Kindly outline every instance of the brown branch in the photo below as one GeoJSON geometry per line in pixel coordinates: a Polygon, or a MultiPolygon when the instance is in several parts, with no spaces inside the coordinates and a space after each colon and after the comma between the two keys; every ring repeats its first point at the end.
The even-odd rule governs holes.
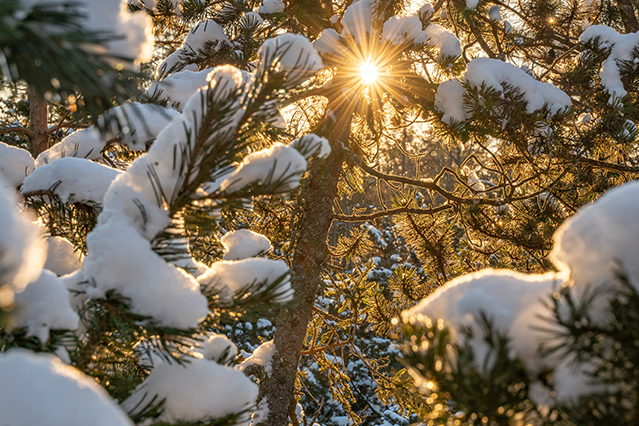
{"type": "Polygon", "coordinates": [[[304,351],[301,352],[301,355],[313,355],[317,353],[324,352],[344,346],[348,345],[354,342],[352,337],[344,341],[338,342],[332,344],[319,347],[304,351]]]}
{"type": "Polygon", "coordinates": [[[0,134],[13,133],[21,133],[26,135],[30,139],[34,137],[35,137],[35,132],[27,128],[20,126],[16,127],[12,127],[10,126],[8,127],[4,127],[0,128],[0,134]]]}
{"type": "Polygon", "coordinates": [[[332,219],[346,222],[355,222],[370,221],[382,217],[405,213],[423,215],[433,215],[439,212],[447,210],[454,206],[451,204],[444,204],[440,206],[428,208],[414,208],[404,207],[386,210],[368,214],[358,215],[342,215],[334,214],[332,219]]]}
{"type": "Polygon", "coordinates": [[[603,161],[594,159],[587,157],[581,157],[577,155],[573,155],[572,158],[578,162],[584,163],[590,165],[606,170],[608,170],[626,173],[639,173],[639,166],[630,166],[619,164],[610,163],[603,161]]]}

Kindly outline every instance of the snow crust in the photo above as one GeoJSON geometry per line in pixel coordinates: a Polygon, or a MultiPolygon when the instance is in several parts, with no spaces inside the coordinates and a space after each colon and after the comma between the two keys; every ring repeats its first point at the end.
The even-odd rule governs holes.
{"type": "Polygon", "coordinates": [[[280,13],[284,11],[285,7],[284,3],[279,0],[263,0],[262,4],[259,8],[259,13],[264,14],[269,14],[280,13]]]}
{"type": "Polygon", "coordinates": [[[29,283],[23,291],[15,295],[16,310],[11,315],[11,328],[27,327],[27,336],[36,336],[43,344],[48,341],[50,329],[62,329],[73,330],[79,327],[79,317],[70,305],[69,293],[63,282],[52,271],[44,270],[36,281],[29,283]]]}
{"type": "Polygon", "coordinates": [[[35,162],[32,156],[27,150],[9,145],[2,142],[0,142],[0,175],[6,182],[7,186],[14,188],[16,188],[21,185],[26,176],[30,174],[35,167],[35,162]]]}
{"type": "Polygon", "coordinates": [[[221,417],[226,415],[239,412],[250,407],[254,403],[257,396],[257,386],[240,371],[203,358],[192,360],[189,364],[182,365],[175,363],[159,363],[144,381],[122,405],[125,410],[141,409],[149,403],[154,395],[158,396],[158,400],[165,399],[162,413],[156,421],[172,423],[205,421],[221,417]]]}
{"type": "Polygon", "coordinates": [[[635,33],[621,34],[612,28],[602,25],[592,25],[585,30],[579,38],[580,42],[585,43],[594,41],[598,38],[598,44],[600,48],[611,48],[610,53],[606,60],[604,60],[600,74],[601,84],[610,96],[610,103],[613,104],[625,96],[627,92],[624,88],[621,80],[618,62],[631,60],[633,51],[639,44],[639,33],[635,33]]]}
{"type": "MultiPolygon", "coordinates": [[[[490,86],[499,91],[504,91],[503,83],[516,87],[522,92],[527,103],[527,113],[532,113],[546,106],[552,116],[570,107],[572,103],[569,96],[561,90],[550,84],[537,81],[523,70],[511,64],[490,58],[476,58],[469,63],[462,79],[466,83],[472,87],[490,86]]],[[[435,98],[435,105],[437,109],[444,113],[442,121],[449,124],[456,121],[464,121],[469,117],[465,111],[463,98],[464,90],[461,83],[457,80],[449,80],[439,85],[435,98]]]]}
{"type": "Polygon", "coordinates": [[[226,250],[223,260],[240,260],[253,257],[261,253],[266,252],[272,249],[269,239],[262,235],[246,229],[242,229],[226,233],[222,238],[222,243],[226,250]]]}
{"type": "Polygon", "coordinates": [[[37,191],[45,191],[52,190],[54,194],[58,196],[63,203],[84,202],[102,203],[105,194],[112,181],[124,172],[83,158],[65,157],[39,167],[25,179],[21,189],[22,194],[27,194],[37,191]]]}
{"type": "Polygon", "coordinates": [[[35,425],[50,426],[133,426],[131,420],[93,379],[64,364],[56,357],[46,354],[37,354],[21,349],[13,349],[4,354],[0,359],[0,393],[0,413],[2,413],[2,424],[14,426],[31,426],[35,425]]]}
{"type": "Polygon", "coordinates": [[[67,275],[81,268],[82,266],[82,254],[75,251],[75,248],[71,242],[64,238],[56,236],[46,238],[48,247],[47,258],[44,267],[58,275],[67,275]]]}

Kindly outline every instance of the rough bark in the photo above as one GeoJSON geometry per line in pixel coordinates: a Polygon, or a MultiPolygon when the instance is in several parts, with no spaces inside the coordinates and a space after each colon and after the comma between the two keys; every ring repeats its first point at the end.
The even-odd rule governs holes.
{"type": "Polygon", "coordinates": [[[47,102],[33,87],[29,87],[28,95],[30,106],[30,119],[29,128],[33,133],[30,139],[31,141],[31,152],[34,158],[35,158],[42,152],[49,148],[48,144],[49,142],[47,115],[47,102]]]}
{"type": "Polygon", "coordinates": [[[260,385],[260,394],[264,396],[259,406],[268,406],[268,415],[260,421],[259,426],[283,426],[288,424],[289,410],[294,389],[295,380],[309,321],[310,321],[327,249],[326,241],[332,220],[332,205],[337,193],[337,186],[345,157],[345,152],[342,146],[347,146],[350,131],[351,115],[350,111],[340,111],[336,115],[343,118],[341,122],[334,125],[332,131],[325,132],[333,148],[332,152],[322,165],[311,170],[309,177],[300,196],[301,212],[293,261],[291,282],[294,289],[297,303],[292,307],[282,312],[276,320],[276,330],[274,336],[275,352],[272,359],[272,373],[260,385]]]}
{"type": "Polygon", "coordinates": [[[635,10],[632,4],[632,0],[617,0],[618,7],[626,32],[626,33],[630,33],[639,31],[639,23],[635,14],[635,10]]]}

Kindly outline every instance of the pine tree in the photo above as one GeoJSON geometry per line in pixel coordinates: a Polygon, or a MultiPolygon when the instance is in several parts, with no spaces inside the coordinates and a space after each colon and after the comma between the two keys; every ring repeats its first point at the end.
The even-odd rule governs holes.
{"type": "MultiPolygon", "coordinates": [[[[241,196],[219,205],[220,233],[249,227],[273,239],[274,254],[290,262],[296,299],[276,320],[271,373],[253,371],[260,379],[260,407],[269,407],[255,423],[279,425],[298,421],[294,408],[306,384],[300,364],[313,374],[317,365],[331,386],[336,412],[342,410],[355,422],[380,420],[378,406],[387,405],[397,412],[450,421],[518,421],[521,413],[570,422],[579,413],[595,413],[565,406],[547,413],[534,406],[524,390],[531,382],[522,363],[507,356],[508,337],[485,316],[480,329],[498,355],[495,372],[505,371],[506,378],[490,386],[471,363],[453,376],[418,382],[426,386],[447,386],[463,379],[467,385],[456,397],[450,389],[423,397],[407,390],[406,376],[364,347],[370,336],[388,337],[398,331],[399,322],[391,320],[440,285],[459,275],[490,266],[537,274],[554,269],[548,258],[555,229],[581,206],[636,175],[634,144],[636,136],[636,43],[622,33],[636,30],[633,5],[620,1],[617,9],[608,2],[436,2],[412,11],[401,1],[352,2],[253,1],[207,2],[140,2],[129,7],[153,18],[156,41],[166,48],[155,51],[153,84],[138,101],[169,105],[170,110],[144,103],[136,117],[123,106],[95,120],[97,128],[83,130],[94,144],[78,144],[71,136],[43,155],[37,165],[71,155],[99,160],[123,168],[150,145],[158,132],[136,120],[147,116],[168,124],[175,109],[185,111],[191,88],[204,84],[212,66],[228,63],[246,72],[261,72],[258,49],[270,37],[283,32],[300,33],[312,40],[323,61],[325,70],[300,87],[280,82],[276,97],[256,100],[256,116],[264,122],[240,137],[237,149],[210,170],[223,170],[246,153],[293,140],[311,131],[329,140],[331,155],[314,167],[290,197],[255,198],[250,211],[241,196]],[[377,396],[358,395],[349,383],[358,373],[344,367],[348,358],[362,363],[378,385],[377,396]],[[373,227],[355,224],[376,221],[379,228],[393,224],[386,242],[412,260],[406,266],[380,245],[373,227]],[[265,124],[281,124],[277,105],[289,105],[286,131],[265,124]],[[489,389],[491,407],[477,406],[477,387],[489,389]],[[380,265],[365,261],[378,253],[380,265]],[[362,206],[352,204],[360,196],[366,201],[362,206]],[[416,166],[407,170],[405,157],[416,166]]],[[[189,190],[173,201],[151,167],[149,171],[158,203],[172,211],[171,224],[152,247],[167,260],[188,269],[196,266],[180,263],[192,255],[208,263],[220,258],[221,243],[204,225],[215,204],[183,212],[189,190]]],[[[102,206],[64,193],[63,180],[60,185],[26,190],[27,200],[45,219],[50,235],[63,235],[84,251],[84,240],[102,206]]],[[[439,359],[424,360],[412,340],[405,351],[410,372],[417,366],[424,378],[436,373],[439,359]]],[[[407,329],[409,339],[442,339],[442,354],[452,335],[435,321],[427,331],[407,329]]],[[[173,354],[180,352],[179,338],[160,345],[173,354]]],[[[471,359],[473,348],[461,345],[457,360],[471,359]]],[[[602,412],[614,413],[627,399],[619,398],[602,412]]],[[[582,304],[576,304],[573,317],[584,323],[582,304]]],[[[145,224],[149,206],[135,203],[145,224]]],[[[616,365],[603,369],[612,377],[622,376],[616,365]]],[[[302,82],[303,78],[291,70],[288,81],[302,82]]],[[[632,298],[632,284],[619,299],[632,298]]],[[[189,152],[175,151],[173,162],[181,158],[189,152]]],[[[591,335],[574,339],[585,346],[591,335]]],[[[462,329],[470,340],[476,329],[462,329]]],[[[158,414],[150,405],[148,415],[158,414]]]]}
{"type": "MultiPolygon", "coordinates": [[[[319,161],[331,151],[324,139],[308,134],[286,145],[272,140],[278,105],[317,71],[322,63],[308,40],[300,36],[281,35],[263,41],[252,75],[227,64],[208,71],[201,91],[197,83],[179,111],[149,103],[127,102],[93,118],[96,124],[72,133],[34,159],[24,150],[3,144],[1,209],[6,225],[2,233],[2,281],[0,286],[2,321],[0,375],[8,385],[0,395],[3,418],[13,424],[46,424],[54,409],[62,413],[64,423],[129,424],[133,421],[155,424],[246,424],[258,388],[237,368],[237,348],[227,338],[216,333],[243,316],[268,315],[293,297],[285,261],[256,256],[270,249],[269,240],[254,233],[228,232],[222,240],[226,259],[199,257],[208,244],[191,246],[188,235],[216,235],[225,216],[231,217],[254,198],[294,190],[311,156],[319,161]],[[19,187],[27,206],[38,212],[41,231],[48,236],[49,248],[38,235],[38,227],[21,216],[12,200],[14,187],[19,187]],[[41,386],[49,395],[38,409],[31,409],[34,386],[41,386]],[[79,371],[64,366],[60,360],[32,352],[53,352],[79,371]],[[261,141],[270,141],[269,148],[247,151],[261,141]]],[[[37,5],[18,18],[27,21],[41,12],[37,5]]],[[[35,86],[28,75],[22,75],[30,89],[35,86]]],[[[113,92],[108,101],[118,101],[113,92]]]]}

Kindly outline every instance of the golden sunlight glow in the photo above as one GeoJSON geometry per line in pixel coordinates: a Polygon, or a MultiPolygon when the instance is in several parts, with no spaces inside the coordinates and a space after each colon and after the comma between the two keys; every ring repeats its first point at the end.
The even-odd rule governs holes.
{"type": "Polygon", "coordinates": [[[366,85],[373,83],[376,79],[378,74],[377,67],[369,60],[360,66],[360,74],[363,81],[366,85]]]}

